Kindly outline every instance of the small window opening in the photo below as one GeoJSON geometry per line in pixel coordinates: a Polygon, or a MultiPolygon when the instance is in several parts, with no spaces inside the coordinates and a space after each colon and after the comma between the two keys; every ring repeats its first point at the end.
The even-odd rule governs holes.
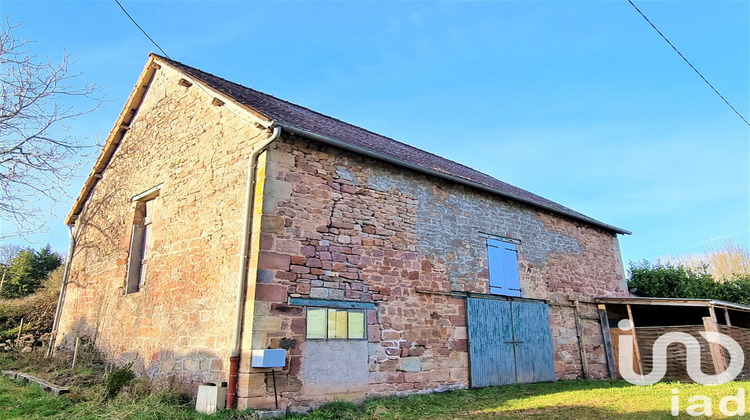
{"type": "Polygon", "coordinates": [[[307,308],[307,339],[366,339],[366,315],[364,310],[339,309],[329,308],[307,308]]]}
{"type": "Polygon", "coordinates": [[[140,291],[145,284],[147,275],[152,242],[152,234],[155,206],[157,196],[153,194],[145,198],[135,201],[135,209],[130,244],[126,288],[125,293],[135,293],[140,291]]]}

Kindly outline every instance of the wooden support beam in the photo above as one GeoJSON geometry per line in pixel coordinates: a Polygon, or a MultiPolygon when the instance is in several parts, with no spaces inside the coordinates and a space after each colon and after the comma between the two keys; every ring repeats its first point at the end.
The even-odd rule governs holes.
{"type": "Polygon", "coordinates": [[[607,316],[606,305],[602,304],[598,304],[597,307],[598,308],[599,320],[601,326],[605,350],[606,360],[610,379],[617,379],[617,371],[615,361],[614,350],[611,337],[610,328],[607,316]]]}
{"type": "Polygon", "coordinates": [[[573,309],[576,329],[578,346],[579,346],[579,351],[582,367],[582,379],[588,379],[587,355],[585,347],[584,335],[581,329],[580,323],[580,319],[578,311],[578,301],[576,300],[573,305],[573,309]]]}
{"type": "MultiPolygon", "coordinates": [[[[716,374],[724,372],[727,368],[727,360],[724,356],[723,348],[721,344],[709,342],[708,347],[711,351],[711,359],[714,363],[714,370],[716,374]]],[[[719,324],[709,316],[703,317],[703,326],[707,332],[712,332],[719,333],[719,324]]]]}
{"type": "Polygon", "coordinates": [[[732,326],[732,325],[729,314],[728,309],[724,308],[724,313],[725,321],[727,326],[732,326]]]}
{"type": "MultiPolygon", "coordinates": [[[[720,374],[726,370],[728,365],[723,351],[723,347],[720,343],[714,342],[709,342],[709,347],[715,371],[716,374],[720,374]]],[[[710,317],[703,317],[704,328],[706,332],[711,332],[718,333],[719,331],[717,322],[710,317]]]]}
{"type": "Polygon", "coordinates": [[[637,374],[642,374],[643,370],[639,347],[637,339],[636,328],[634,321],[630,304],[626,305],[632,333],[633,340],[633,344],[635,355],[635,364],[634,369],[637,374]]]}
{"type": "Polygon", "coordinates": [[[709,310],[710,316],[713,321],[713,322],[718,323],[718,320],[715,309],[713,305],[711,305],[710,307],[709,305],[709,310]]]}

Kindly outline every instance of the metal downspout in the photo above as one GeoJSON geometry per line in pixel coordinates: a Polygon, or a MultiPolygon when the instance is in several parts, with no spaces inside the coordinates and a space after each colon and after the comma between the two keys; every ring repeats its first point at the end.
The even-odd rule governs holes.
{"type": "Polygon", "coordinates": [[[236,405],[236,399],[237,385],[240,361],[245,294],[247,282],[249,250],[252,244],[252,227],[255,197],[257,165],[258,156],[274,141],[281,135],[281,127],[272,122],[273,132],[271,136],[255,148],[249,155],[248,169],[246,183],[246,198],[244,208],[244,216],[242,234],[239,271],[237,285],[237,292],[234,319],[233,340],[231,352],[226,405],[227,409],[234,409],[236,405]]]}
{"type": "Polygon", "coordinates": [[[62,282],[60,288],[56,310],[53,320],[52,333],[50,337],[50,342],[47,354],[49,358],[54,352],[54,346],[57,336],[57,330],[61,313],[68,280],[72,263],[73,255],[75,248],[74,224],[68,224],[70,242],[69,245],[68,256],[64,270],[62,282]]]}

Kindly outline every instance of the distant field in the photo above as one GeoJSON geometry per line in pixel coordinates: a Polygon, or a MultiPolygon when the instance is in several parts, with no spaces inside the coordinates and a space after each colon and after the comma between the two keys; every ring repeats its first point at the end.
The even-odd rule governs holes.
{"type": "MultiPolygon", "coordinates": [[[[438,394],[372,399],[359,406],[340,402],[333,403],[305,415],[289,415],[290,419],[443,419],[484,418],[511,419],[521,417],[541,419],[667,419],[674,418],[670,413],[673,388],[679,390],[680,418],[692,418],[686,414],[689,397],[700,395],[712,398],[713,418],[726,418],[719,411],[721,397],[737,394],[738,390],[750,388],[750,382],[735,382],[718,386],[705,386],[689,384],[662,383],[646,387],[633,386],[623,381],[561,381],[552,383],[498,387],[438,394]]],[[[194,413],[191,402],[164,395],[154,395],[143,398],[121,396],[110,402],[56,398],[34,387],[19,384],[6,378],[0,378],[0,419],[31,419],[35,418],[72,419],[253,419],[253,413],[237,413],[225,412],[210,416],[194,413]]],[[[737,405],[731,402],[727,407],[733,411],[737,405]]]]}

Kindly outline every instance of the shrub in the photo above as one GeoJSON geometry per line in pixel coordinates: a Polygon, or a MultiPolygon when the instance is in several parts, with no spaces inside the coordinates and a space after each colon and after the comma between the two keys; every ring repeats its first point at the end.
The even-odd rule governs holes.
{"type": "Polygon", "coordinates": [[[659,262],[652,264],[644,260],[638,263],[630,263],[629,273],[630,277],[628,284],[653,297],[670,298],[706,299],[722,300],[737,303],[750,305],[750,276],[744,275],[737,275],[717,281],[709,272],[706,265],[696,268],[691,268],[680,265],[659,262]]]}
{"type": "Polygon", "coordinates": [[[113,370],[109,374],[105,382],[105,387],[107,398],[114,398],[122,389],[126,385],[136,377],[132,369],[133,363],[129,363],[129,364],[113,370]]]}

